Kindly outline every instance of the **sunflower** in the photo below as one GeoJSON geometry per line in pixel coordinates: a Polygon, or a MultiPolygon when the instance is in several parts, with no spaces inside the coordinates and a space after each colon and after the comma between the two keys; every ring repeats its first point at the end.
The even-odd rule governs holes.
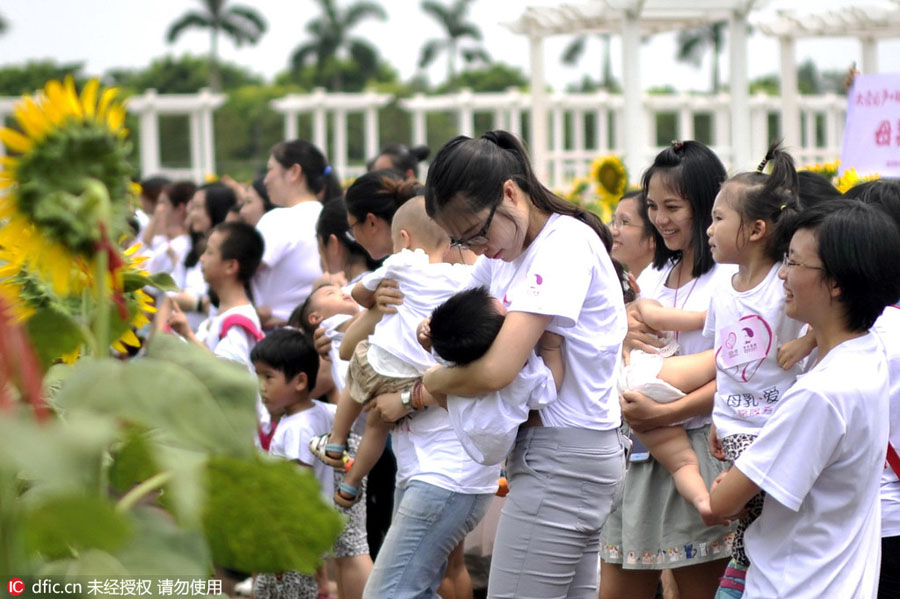
{"type": "Polygon", "coordinates": [[[625,192],[627,185],[627,173],[624,165],[620,159],[613,155],[598,157],[592,165],[590,172],[590,180],[594,182],[597,195],[602,202],[609,204],[618,201],[625,192]]]}
{"type": "Polygon", "coordinates": [[[831,181],[837,174],[840,164],[840,160],[834,160],[833,162],[827,163],[817,163],[813,165],[808,165],[801,169],[820,174],[831,181]]]}
{"type": "Polygon", "coordinates": [[[841,193],[845,193],[855,186],[865,182],[879,179],[880,175],[876,174],[863,176],[860,176],[854,168],[850,168],[835,179],[834,184],[841,193]]]}
{"type": "MultiPolygon", "coordinates": [[[[62,82],[50,81],[35,96],[26,96],[15,107],[14,116],[19,128],[0,128],[0,140],[13,155],[0,159],[0,217],[4,223],[0,231],[0,246],[17,249],[12,263],[50,281],[55,292],[63,296],[79,292],[93,280],[85,275],[99,249],[108,250],[108,239],[115,239],[125,230],[128,211],[128,178],[132,170],[126,158],[130,146],[123,140],[128,133],[124,128],[125,109],[117,99],[115,88],[101,91],[97,80],[88,81],[79,97],[72,77],[62,82]]],[[[119,266],[115,253],[109,251],[110,265],[119,266]]]]}

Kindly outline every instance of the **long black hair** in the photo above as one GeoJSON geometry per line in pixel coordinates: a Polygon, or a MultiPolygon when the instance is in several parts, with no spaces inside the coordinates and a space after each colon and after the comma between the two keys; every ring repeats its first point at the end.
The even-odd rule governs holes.
{"type": "Polygon", "coordinates": [[[351,255],[365,259],[367,270],[375,270],[381,264],[381,260],[373,260],[366,250],[356,241],[351,237],[347,217],[347,211],[345,200],[341,197],[336,197],[325,203],[319,215],[316,226],[316,235],[324,244],[332,234],[348,251],[351,255]]]}
{"type": "MultiPolygon", "coordinates": [[[[196,192],[203,191],[205,199],[203,207],[210,219],[210,230],[224,221],[232,207],[236,205],[237,199],[233,190],[228,186],[222,183],[214,182],[199,187],[196,192]]],[[[190,268],[197,264],[205,246],[204,240],[209,232],[198,232],[190,231],[191,243],[191,248],[185,258],[184,265],[190,268]]]]}
{"type": "MultiPolygon", "coordinates": [[[[688,140],[675,142],[657,155],[652,165],[642,175],[643,200],[641,207],[641,216],[650,223],[647,200],[650,182],[653,176],[658,174],[665,179],[666,185],[690,203],[692,211],[691,243],[693,250],[692,276],[696,278],[711,270],[714,263],[706,232],[711,223],[711,212],[715,197],[727,176],[725,167],[713,151],[702,143],[688,140]]],[[[654,258],[652,264],[655,269],[662,269],[669,261],[680,259],[682,251],[667,248],[661,235],[654,226],[652,231],[655,242],[654,258]]]]}
{"type": "Polygon", "coordinates": [[[281,142],[272,147],[270,153],[280,165],[286,169],[290,169],[295,164],[300,165],[306,181],[306,185],[313,194],[317,194],[324,189],[333,170],[328,164],[324,155],[315,145],[308,141],[300,139],[281,142]]]}
{"type": "MultiPolygon", "coordinates": [[[[466,202],[470,211],[477,212],[494,205],[502,196],[504,183],[511,179],[529,197],[535,208],[543,212],[561,214],[571,216],[587,224],[600,238],[607,251],[611,251],[613,239],[611,233],[598,216],[560,198],[541,183],[533,171],[525,148],[515,136],[503,130],[488,131],[479,140],[460,135],[441,147],[430,166],[425,188],[426,210],[429,216],[433,218],[452,201],[457,197],[466,202]]],[[[624,282],[624,272],[619,262],[612,260],[620,280],[624,282]]]]}

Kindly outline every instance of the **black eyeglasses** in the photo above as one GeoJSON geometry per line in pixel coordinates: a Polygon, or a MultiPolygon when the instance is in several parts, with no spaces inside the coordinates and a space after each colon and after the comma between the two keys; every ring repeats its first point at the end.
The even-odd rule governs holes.
{"type": "Polygon", "coordinates": [[[488,243],[487,233],[489,229],[496,211],[502,200],[502,195],[501,200],[495,203],[491,209],[484,225],[478,232],[466,239],[455,239],[451,237],[450,246],[462,249],[474,246],[482,246],[488,243]]]}

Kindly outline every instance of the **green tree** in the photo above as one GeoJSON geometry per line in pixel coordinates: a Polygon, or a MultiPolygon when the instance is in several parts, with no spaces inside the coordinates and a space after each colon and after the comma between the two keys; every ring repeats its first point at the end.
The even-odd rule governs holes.
{"type": "MultiPolygon", "coordinates": [[[[160,93],[193,93],[208,85],[212,65],[207,57],[184,56],[177,58],[170,56],[155,59],[146,69],[119,69],[109,71],[108,75],[116,85],[140,92],[151,88],[160,93]]],[[[221,89],[230,90],[248,85],[262,85],[262,77],[251,72],[243,67],[227,63],[220,63],[218,66],[221,89]]]]}
{"type": "Polygon", "coordinates": [[[6,30],[8,28],[8,24],[6,20],[4,19],[2,15],[0,15],[0,34],[3,34],[6,30]]]}
{"type": "Polygon", "coordinates": [[[726,23],[722,21],[680,31],[677,37],[677,47],[676,60],[683,62],[687,62],[699,67],[707,48],[711,48],[713,52],[711,80],[711,93],[718,93],[721,87],[719,69],[719,59],[724,43],[724,31],[726,23]]]}
{"type": "Polygon", "coordinates": [[[343,11],[338,8],[334,0],[317,0],[322,14],[307,23],[305,29],[312,39],[296,48],[291,57],[290,67],[294,74],[299,77],[308,63],[314,61],[314,78],[318,84],[327,87],[333,91],[342,91],[344,84],[342,69],[335,67],[334,63],[348,56],[363,72],[376,70],[379,64],[378,51],[367,40],[349,35],[352,29],[365,19],[374,18],[386,21],[387,15],[383,8],[378,4],[364,0],[357,1],[343,11]]]}
{"type": "Polygon", "coordinates": [[[438,89],[438,94],[465,87],[477,92],[501,92],[511,87],[524,88],[529,84],[529,80],[520,68],[501,63],[495,63],[482,69],[473,69],[461,73],[438,89]]]}
{"type": "Polygon", "coordinates": [[[218,37],[220,32],[224,32],[239,46],[246,42],[254,45],[266,30],[266,21],[254,9],[239,5],[225,8],[225,0],[201,0],[206,10],[202,12],[192,10],[187,12],[171,25],[166,36],[168,43],[173,43],[183,31],[192,28],[209,29],[211,34],[209,83],[213,90],[221,90],[221,83],[218,65],[218,37]]]}
{"type": "Polygon", "coordinates": [[[24,66],[9,66],[0,68],[0,96],[15,96],[34,93],[37,89],[42,89],[47,81],[54,79],[61,80],[72,74],[78,82],[82,80],[80,73],[83,65],[79,63],[67,63],[59,64],[51,60],[27,62],[24,66]]]}
{"type": "Polygon", "coordinates": [[[445,38],[429,40],[421,50],[419,61],[419,67],[423,69],[428,67],[442,50],[447,53],[448,67],[448,81],[452,81],[456,76],[455,61],[459,53],[467,64],[479,60],[485,63],[490,63],[490,57],[482,47],[478,46],[460,48],[460,42],[467,37],[479,43],[482,39],[482,34],[478,26],[472,22],[466,20],[468,10],[473,0],[456,0],[449,6],[445,6],[433,0],[424,0],[421,5],[424,12],[435,19],[445,31],[445,38]]]}
{"type": "MultiPolygon", "coordinates": [[[[604,53],[600,83],[599,87],[611,91],[618,91],[619,87],[612,77],[611,61],[610,54],[610,34],[597,34],[603,43],[604,53]]],[[[578,35],[565,47],[561,59],[563,63],[570,65],[576,65],[584,54],[588,40],[588,36],[584,35],[578,35]]]]}

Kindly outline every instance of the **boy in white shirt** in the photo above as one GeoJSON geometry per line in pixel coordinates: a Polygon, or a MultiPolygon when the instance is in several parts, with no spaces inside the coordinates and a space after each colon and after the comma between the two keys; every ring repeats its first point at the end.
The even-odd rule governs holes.
{"type": "MultiPolygon", "coordinates": [[[[314,458],[308,447],[308,438],[331,430],[334,412],[332,406],[311,399],[309,392],[315,386],[319,362],[319,357],[308,338],[299,330],[284,328],[275,330],[253,348],[251,358],[259,380],[262,399],[275,427],[267,453],[291,460],[304,468],[311,469],[321,486],[323,496],[330,501],[336,476],[333,470],[314,458]]],[[[343,511],[349,520],[334,546],[340,596],[359,596],[372,565],[366,538],[364,503],[343,511]]],[[[314,577],[296,572],[288,572],[277,576],[273,574],[258,574],[255,584],[255,596],[260,599],[317,597],[318,586],[314,577]]]]}
{"type": "MultiPolygon", "coordinates": [[[[356,345],[350,363],[346,388],[340,397],[333,430],[328,434],[311,439],[310,446],[314,454],[328,464],[338,468],[344,468],[347,435],[366,402],[380,394],[405,391],[405,402],[410,403],[412,398],[409,392],[428,368],[435,364],[433,357],[417,342],[416,329],[419,323],[430,315],[432,310],[461,288],[469,279],[469,269],[465,265],[444,263],[442,258],[449,247],[449,236],[425,213],[424,198],[417,197],[409,200],[398,209],[392,221],[392,236],[395,253],[387,259],[382,267],[362,279],[353,289],[353,298],[369,312],[348,329],[347,336],[354,336],[353,331],[370,330],[372,320],[378,321],[373,334],[356,345]],[[375,306],[375,290],[383,279],[395,279],[404,295],[403,303],[396,307],[396,312],[383,314],[375,306]]],[[[367,418],[365,433],[355,460],[335,493],[335,502],[341,505],[351,505],[359,499],[358,483],[371,469],[380,457],[392,425],[384,423],[374,413],[367,418]]]]}
{"type": "MultiPolygon", "coordinates": [[[[564,378],[564,365],[561,353],[562,336],[546,331],[540,339],[539,354],[532,353],[522,370],[510,385],[499,391],[475,398],[448,396],[446,407],[449,413],[451,425],[465,450],[474,461],[485,465],[499,464],[505,459],[513,444],[520,425],[528,419],[530,410],[539,410],[556,399],[556,393],[564,378]]],[[[477,287],[459,292],[435,309],[429,321],[427,334],[437,360],[447,366],[463,366],[478,359],[486,353],[503,324],[507,311],[500,301],[490,295],[485,287],[477,287]]]]}
{"type": "Polygon", "coordinates": [[[245,364],[252,371],[250,352],[255,343],[262,338],[260,323],[247,292],[247,285],[260,263],[264,244],[261,236],[256,229],[243,223],[231,222],[220,224],[212,230],[200,260],[204,278],[219,299],[219,314],[203,321],[200,325],[196,334],[191,330],[186,317],[178,308],[176,303],[170,300],[172,312],[168,320],[169,326],[187,340],[206,348],[218,356],[245,364]]]}

